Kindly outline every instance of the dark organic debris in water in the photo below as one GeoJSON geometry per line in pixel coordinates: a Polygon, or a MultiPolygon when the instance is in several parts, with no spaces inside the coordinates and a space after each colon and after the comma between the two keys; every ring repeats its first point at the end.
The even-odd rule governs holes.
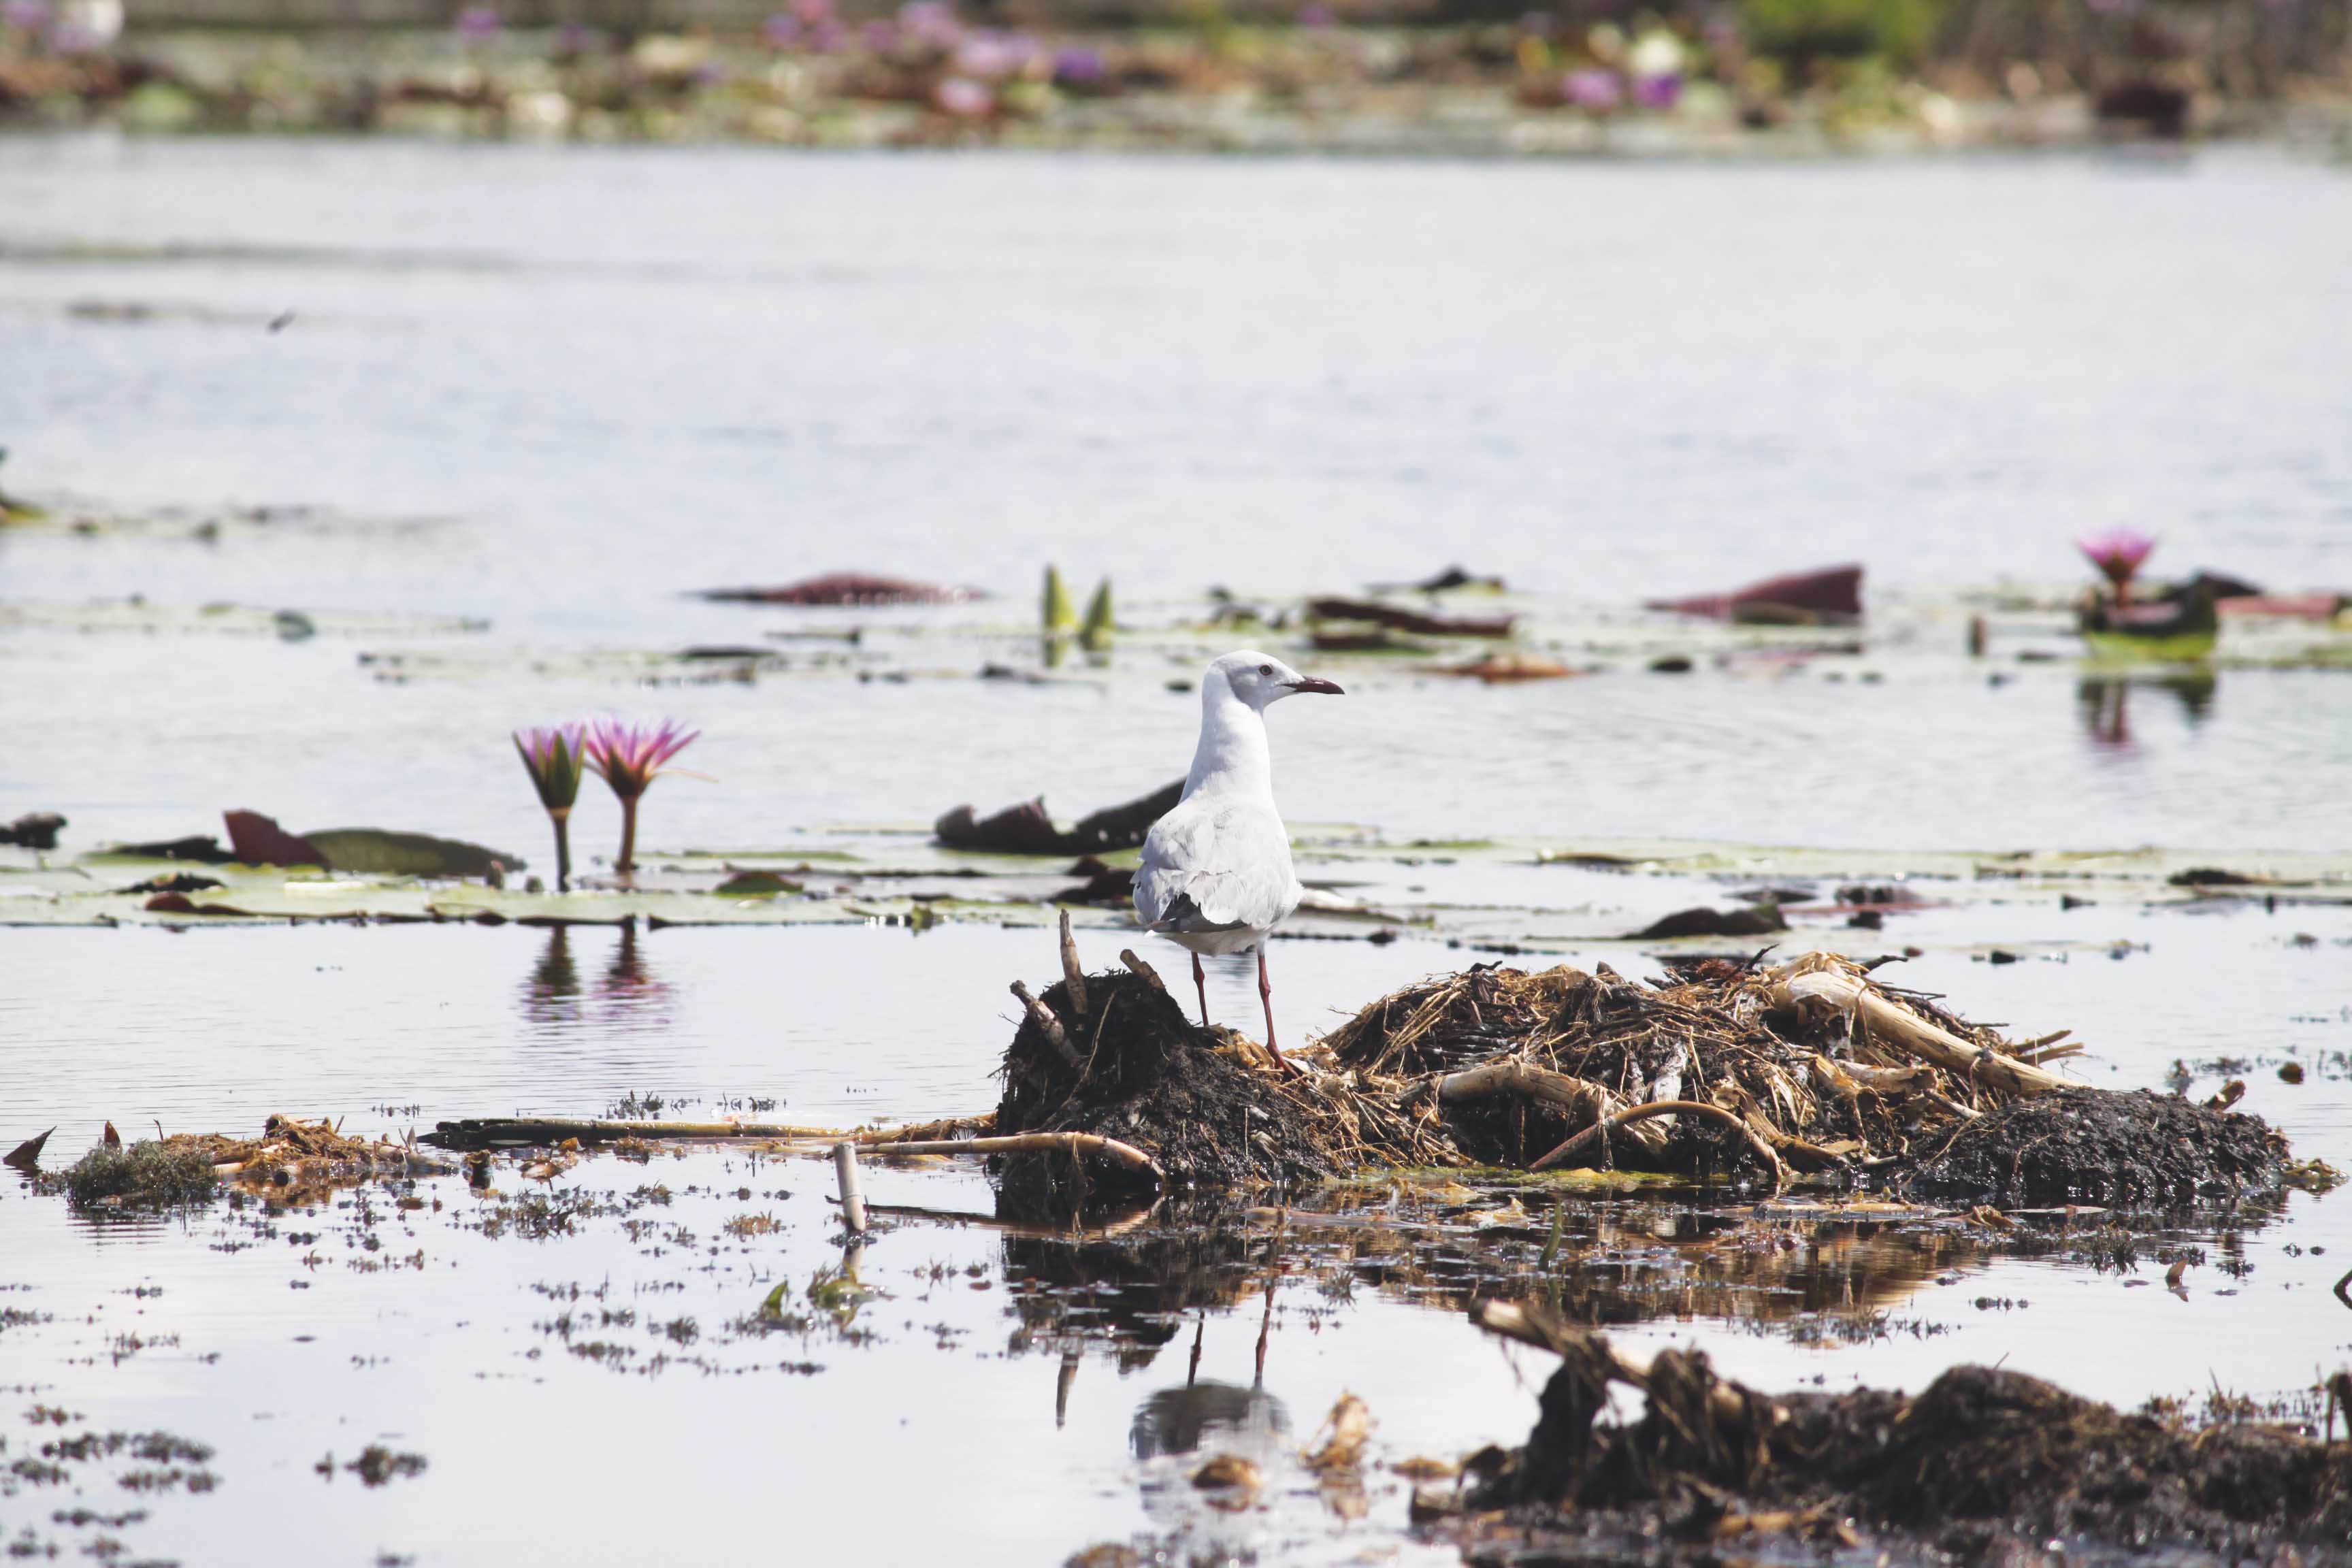
{"type": "Polygon", "coordinates": [[[255,918],[253,911],[229,904],[216,902],[199,905],[182,891],[167,890],[153,894],[141,906],[148,912],[205,915],[237,918],[255,918]]]}
{"type": "MultiPolygon", "coordinates": [[[[1607,1555],[1602,1542],[1636,1540],[1668,1547],[1643,1551],[1643,1561],[1712,1560],[1733,1541],[1749,1556],[1780,1537],[1790,1551],[1864,1547],[1858,1529],[1879,1534],[1872,1549],[1935,1548],[1934,1560],[2040,1561],[2044,1542],[2088,1542],[2137,1553],[2168,1547],[2275,1562],[2285,1545],[2336,1551],[2352,1527],[2352,1452],[2282,1427],[2235,1424],[2190,1432],[2147,1415],[2126,1415],[2022,1373],[1965,1364],[1948,1371],[1915,1397],[1880,1390],[1771,1395],[1716,1375],[1703,1352],[1666,1350],[1644,1365],[1600,1337],[1570,1328],[1541,1308],[1483,1302],[1472,1311],[1484,1327],[1559,1352],[1527,1446],[1507,1457],[1466,1500],[1468,1509],[1502,1510],[1461,1527],[1472,1562],[1526,1563],[1607,1555]],[[1630,1384],[1646,1394],[1643,1416],[1625,1424],[1601,1424],[1611,1383],[1630,1384]]],[[[1447,1500],[1431,1498],[1427,1511],[1455,1511],[1447,1500]]]]}
{"type": "Polygon", "coordinates": [[[1499,638],[1510,637],[1517,616],[1507,615],[1489,616],[1449,616],[1434,615],[1381,601],[1339,597],[1320,597],[1308,600],[1305,608],[1310,620],[1318,623],[1357,623],[1414,636],[1499,638]]]}
{"type": "Polygon", "coordinates": [[[1060,852],[1063,835],[1045,809],[1042,796],[1000,811],[984,819],[977,818],[971,806],[961,804],[935,821],[934,831],[939,841],[951,847],[1018,854],[1051,854],[1060,852]]]}
{"type": "Polygon", "coordinates": [[[1768,900],[1738,910],[1721,910],[1705,907],[1693,908],[1668,914],[1631,936],[1638,941],[1700,936],[1740,936],[1767,934],[1789,930],[1777,904],[1768,900]]]}
{"type": "Polygon", "coordinates": [[[221,847],[217,839],[210,836],[190,836],[177,839],[116,844],[106,847],[100,853],[121,858],[188,861],[209,864],[226,864],[237,858],[221,847]]]}
{"type": "Polygon", "coordinates": [[[1070,868],[1070,874],[1087,879],[1053,894],[1050,901],[1058,904],[1097,905],[1122,909],[1129,907],[1132,900],[1134,870],[1111,868],[1091,855],[1082,858],[1070,868]]]}
{"type": "Polygon", "coordinates": [[[230,1180],[289,1202],[313,1201],[328,1188],[380,1177],[446,1173],[451,1169],[391,1140],[365,1140],[341,1134],[331,1121],[272,1115],[258,1138],[243,1139],[219,1133],[181,1134],[124,1145],[117,1136],[99,1145],[58,1178],[43,1178],[53,1189],[62,1187],[73,1203],[87,1206],[165,1206],[203,1201],[214,1194],[222,1181],[230,1180]]]}
{"type": "Polygon", "coordinates": [[[183,894],[220,888],[226,885],[218,879],[192,873],[177,873],[169,875],[158,875],[119,889],[121,893],[183,894]]]}
{"type": "MultiPolygon", "coordinates": [[[[427,1468],[427,1460],[421,1455],[394,1451],[381,1445],[369,1445],[354,1461],[342,1468],[357,1476],[369,1488],[380,1487],[395,1479],[415,1477],[427,1468]]],[[[331,1459],[323,1468],[331,1470],[331,1459]]]]}
{"type": "Polygon", "coordinates": [[[0,1157],[0,1163],[23,1171],[34,1171],[47,1140],[57,1130],[53,1127],[20,1143],[4,1157],[0,1157]]]}
{"type": "MultiPolygon", "coordinates": [[[[1052,1130],[1115,1138],[1150,1153],[1176,1186],[1270,1186],[1380,1166],[1491,1164],[1536,1170],[1615,1165],[1695,1176],[1759,1168],[1777,1188],[1794,1175],[1898,1184],[1927,1165],[1937,1194],[1994,1199],[2019,1190],[2147,1204],[2198,1194],[2274,1193],[2284,1179],[2284,1142],[2262,1122],[2216,1105],[2165,1104],[2074,1084],[2040,1064],[2076,1049],[2051,1037],[2020,1045],[1940,1011],[1930,999],[1881,986],[1852,962],[1819,952],[1764,970],[1720,958],[1692,961],[1655,986],[1562,966],[1538,974],[1482,964],[1379,1000],[1294,1058],[1315,1071],[1291,1079],[1242,1035],[1194,1026],[1150,967],[1128,953],[1129,972],[1083,977],[1066,951],[1063,981],[1035,998],[1017,984],[1026,1013],[1006,1053],[996,1131],[1052,1130]],[[2168,1146],[2153,1155],[2137,1141],[2159,1135],[2168,1146]]],[[[1006,1176],[1032,1196],[1059,1205],[1074,1197],[1051,1161],[1009,1164],[1006,1176]]]]}
{"type": "Polygon", "coordinates": [[[1066,831],[1057,826],[1046,811],[1042,797],[1004,809],[986,818],[977,818],[972,806],[963,804],[940,817],[934,825],[935,835],[941,844],[960,849],[1019,854],[1097,854],[1140,846],[1153,823],[1173,807],[1181,797],[1182,784],[1179,780],[1134,801],[1092,813],[1066,831]]]}
{"type": "Polygon", "coordinates": [[[880,575],[846,572],[823,574],[781,585],[724,588],[701,591],[697,596],[711,601],[809,606],[855,606],[909,604],[943,604],[966,602],[979,596],[973,590],[880,575]]]}
{"type": "Polygon", "coordinates": [[[1926,1196],[1989,1195],[1996,1202],[2033,1204],[2095,1203],[2115,1205],[2153,1205],[2274,1189],[2282,1179],[2288,1150],[2284,1139],[2255,1117],[2221,1114],[2182,1098],[2142,1091],[2121,1093],[2084,1088],[2014,1101],[1961,1127],[1949,1142],[1906,1177],[1907,1190],[1926,1196]]]}
{"type": "Polygon", "coordinates": [[[1476,575],[1457,563],[1450,566],[1426,578],[1412,584],[1381,584],[1372,585],[1375,592],[1391,592],[1407,589],[1425,594],[1435,594],[1464,589],[1500,594],[1506,587],[1505,579],[1498,575],[1476,575]]]}
{"type": "Polygon", "coordinates": [[[1729,593],[1645,602],[1648,608],[1751,625],[1853,625],[1862,619],[1860,591],[1864,569],[1858,565],[1843,565],[1768,579],[1729,593]]]}
{"type": "Polygon", "coordinates": [[[57,847],[58,831],[67,825],[68,819],[56,812],[34,812],[18,816],[13,822],[0,826],[0,845],[11,844],[34,849],[52,849],[57,847]]]}

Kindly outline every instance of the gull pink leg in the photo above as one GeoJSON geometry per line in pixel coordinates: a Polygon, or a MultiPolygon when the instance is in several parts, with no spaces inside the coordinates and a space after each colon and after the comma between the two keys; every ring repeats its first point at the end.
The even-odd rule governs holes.
{"type": "Polygon", "coordinates": [[[1257,951],[1260,995],[1265,1012],[1267,1049],[1277,1064],[1292,1076],[1299,1076],[1300,1070],[1283,1058],[1276,1043],[1276,1034],[1271,1005],[1271,987],[1266,966],[1265,944],[1261,942],[1257,951]]]}
{"type": "Polygon", "coordinates": [[[1192,958],[1192,973],[1199,996],[1202,1024],[1204,1028],[1209,1027],[1209,1017],[1205,996],[1205,976],[1200,956],[1196,952],[1192,958]]]}

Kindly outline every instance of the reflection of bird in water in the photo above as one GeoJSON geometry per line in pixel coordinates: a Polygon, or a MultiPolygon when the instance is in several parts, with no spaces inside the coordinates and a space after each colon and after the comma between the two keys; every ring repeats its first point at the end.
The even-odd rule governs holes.
{"type": "Polygon", "coordinates": [[[1130,1446],[1136,1459],[1146,1460],[1164,1455],[1187,1455],[1206,1449],[1236,1452],[1254,1458],[1275,1448],[1288,1429],[1287,1413],[1280,1401],[1259,1386],[1245,1387],[1213,1381],[1198,1381],[1152,1393],[1137,1411],[1130,1426],[1130,1446]]]}
{"type": "Polygon", "coordinates": [[[1294,910],[1305,893],[1294,874],[1288,837],[1272,792],[1270,747],[1262,713],[1273,702],[1301,692],[1339,694],[1342,689],[1328,680],[1305,677],[1269,656],[1245,650],[1223,656],[1209,666],[1202,683],[1202,717],[1197,747],[1180,804],[1151,827],[1134,881],[1134,904],[1146,928],[1191,950],[1203,1026],[1209,1023],[1201,954],[1238,954],[1256,949],[1267,1050],[1278,1060],[1264,945],[1271,931],[1294,910]]]}

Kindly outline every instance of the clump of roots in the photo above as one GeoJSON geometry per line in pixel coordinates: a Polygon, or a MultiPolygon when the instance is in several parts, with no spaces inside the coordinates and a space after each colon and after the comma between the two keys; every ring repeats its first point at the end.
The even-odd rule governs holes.
{"type": "Polygon", "coordinates": [[[1540,1395],[1539,1416],[1526,1446],[1507,1458],[1466,1500],[1469,1509],[1505,1510],[1513,1539],[1539,1545],[1553,1528],[1585,1537],[1610,1531],[1711,1550],[1728,1538],[1780,1535],[1853,1547],[1853,1522],[1899,1535],[1925,1536],[1998,1562],[2013,1548],[2058,1537],[2131,1549],[2197,1547],[2229,1559],[2271,1556],[2280,1545],[2338,1546],[2352,1525],[2352,1452],[2284,1428],[2244,1424],[2190,1432],[2145,1415],[2126,1415],[2022,1373],[1977,1366],[1953,1367],[1915,1397],[1880,1391],[1769,1395],[1716,1375],[1703,1352],[1665,1350],[1644,1365],[1598,1337],[1567,1326],[1538,1307],[1483,1302],[1472,1313],[1487,1329],[1557,1351],[1562,1361],[1540,1395]],[[1611,1383],[1630,1384],[1647,1396],[1640,1420],[1602,1423],[1611,1383]]]}

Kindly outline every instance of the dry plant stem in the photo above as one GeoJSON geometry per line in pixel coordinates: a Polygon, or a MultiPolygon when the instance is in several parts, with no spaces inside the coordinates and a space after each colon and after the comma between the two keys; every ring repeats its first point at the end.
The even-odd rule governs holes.
{"type": "Polygon", "coordinates": [[[1070,1132],[1032,1132],[1013,1135],[922,1141],[898,1141],[867,1147],[873,1152],[893,1156],[1059,1152],[1074,1155],[1091,1152],[1161,1180],[1164,1175],[1157,1163],[1141,1150],[1120,1142],[1091,1134],[1070,1132]]]}
{"type": "Polygon", "coordinates": [[[1777,973],[1767,997],[1770,1007],[1798,1011],[1806,1001],[1823,1004],[1852,1017],[1870,1040],[1898,1048],[1951,1072],[1968,1082],[2014,1094],[2030,1095],[2069,1086],[2069,1081],[2054,1073],[1978,1046],[1916,1016],[1866,986],[1858,975],[1833,968],[1800,969],[1801,961],[1777,973]]]}
{"type": "Polygon", "coordinates": [[[1029,991],[1024,983],[1015,980],[1009,987],[1011,994],[1021,1001],[1032,1020],[1057,1052],[1072,1067],[1079,1066],[1080,1058],[1061,1023],[1050,1008],[1029,991]]]}
{"type": "Polygon", "coordinates": [[[1156,990],[1166,992],[1165,984],[1154,968],[1137,955],[1131,949],[1122,949],[1119,956],[1124,966],[1156,990]]]}
{"type": "Polygon", "coordinates": [[[855,1143],[844,1142],[834,1145],[833,1152],[839,1186],[840,1199],[845,1224],[853,1234],[863,1235],[868,1229],[855,1143]]]}
{"type": "Polygon", "coordinates": [[[1687,1100],[1653,1101],[1615,1112],[1568,1140],[1533,1163],[1528,1168],[1532,1171],[1548,1170],[1575,1158],[1599,1143],[1606,1133],[1623,1124],[1665,1115],[1691,1115],[1718,1122],[1738,1131],[1771,1172],[1776,1189],[1786,1183],[1787,1172],[1777,1152],[1742,1119],[1716,1106],[1687,1100]]]}
{"type": "Polygon", "coordinates": [[[899,1129],[851,1131],[814,1126],[751,1122],[696,1122],[612,1120],[477,1119],[438,1124],[436,1135],[460,1147],[548,1145],[575,1137],[585,1142],[604,1142],[620,1139],[716,1141],[735,1139],[849,1141],[863,1144],[903,1142],[919,1137],[935,1138],[961,1128],[988,1128],[993,1125],[993,1112],[968,1118],[946,1119],[899,1129]]]}
{"type": "Polygon", "coordinates": [[[1090,1012],[1083,971],[1075,942],[1069,912],[1065,909],[1059,915],[1059,948],[1066,991],[1072,1008],[1078,1018],[1084,1019],[1090,1012]]]}

